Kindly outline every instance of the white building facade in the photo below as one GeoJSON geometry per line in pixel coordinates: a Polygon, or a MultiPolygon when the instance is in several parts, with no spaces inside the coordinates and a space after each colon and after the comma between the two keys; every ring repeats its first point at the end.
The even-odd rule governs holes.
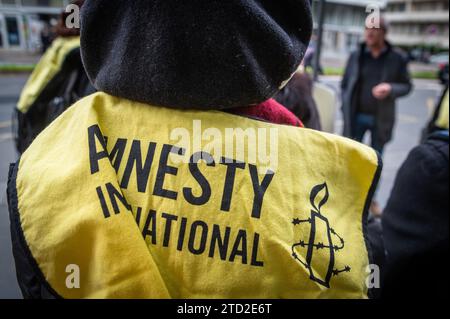
{"type": "Polygon", "coordinates": [[[411,49],[421,47],[437,50],[449,50],[449,0],[389,0],[387,6],[385,15],[390,24],[390,30],[389,39],[395,44],[411,49]]]}
{"type": "MultiPolygon", "coordinates": [[[[370,12],[366,12],[368,7],[378,6],[383,11],[386,5],[386,0],[327,0],[325,6],[325,12],[323,42],[323,55],[327,57],[345,57],[361,43],[363,39],[366,20],[370,12]]],[[[319,0],[314,0],[314,5],[313,9],[315,22],[317,23],[319,17],[317,10],[317,5],[319,0]]],[[[316,29],[318,24],[315,24],[316,29]]]]}
{"type": "Polygon", "coordinates": [[[63,8],[68,4],[69,0],[0,0],[0,50],[13,50],[35,52],[40,50],[41,43],[40,36],[45,24],[55,20],[63,8]]]}

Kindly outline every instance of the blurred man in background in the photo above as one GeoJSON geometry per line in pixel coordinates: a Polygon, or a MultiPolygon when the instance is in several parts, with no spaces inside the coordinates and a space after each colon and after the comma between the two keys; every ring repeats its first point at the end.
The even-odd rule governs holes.
{"type": "MultiPolygon", "coordinates": [[[[342,107],[344,115],[344,135],[362,143],[368,130],[371,135],[371,146],[382,155],[386,144],[391,141],[396,120],[396,99],[408,95],[412,89],[412,85],[408,69],[407,58],[399,52],[386,40],[388,25],[384,19],[380,19],[379,27],[371,28],[367,27],[365,33],[365,41],[356,52],[351,53],[341,85],[342,91],[342,107]]],[[[372,214],[379,216],[382,212],[378,202],[373,202],[371,209],[372,214]]]]}
{"type": "Polygon", "coordinates": [[[382,155],[385,145],[391,140],[396,118],[396,99],[405,96],[411,92],[412,86],[407,66],[407,59],[389,44],[386,39],[388,27],[384,19],[381,19],[379,28],[366,28],[365,35],[365,41],[357,51],[352,54],[349,60],[341,86],[345,124],[344,135],[362,142],[367,131],[371,132],[371,146],[382,155]]]}

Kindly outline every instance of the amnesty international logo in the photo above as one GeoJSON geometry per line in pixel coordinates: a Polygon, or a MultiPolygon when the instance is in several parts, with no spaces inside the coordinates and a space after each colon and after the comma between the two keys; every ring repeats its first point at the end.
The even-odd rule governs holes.
{"type": "Polygon", "coordinates": [[[330,225],[329,221],[322,213],[322,207],[328,202],[329,196],[328,184],[324,183],[313,188],[311,192],[310,199],[312,207],[310,218],[303,220],[296,218],[293,221],[294,226],[303,230],[302,234],[309,229],[309,239],[301,238],[300,241],[292,246],[292,256],[309,271],[311,280],[318,283],[327,288],[330,288],[330,282],[333,276],[337,276],[345,272],[349,272],[352,270],[348,265],[341,269],[335,269],[335,254],[345,248],[345,241],[330,225]],[[306,256],[305,260],[302,256],[306,256]]]}

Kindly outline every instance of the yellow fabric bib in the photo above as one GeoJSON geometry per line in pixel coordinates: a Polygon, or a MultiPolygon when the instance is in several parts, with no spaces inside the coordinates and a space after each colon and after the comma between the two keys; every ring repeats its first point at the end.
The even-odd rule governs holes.
{"type": "Polygon", "coordinates": [[[443,100],[438,118],[436,122],[436,126],[442,129],[444,129],[448,130],[449,128],[449,91],[448,89],[445,95],[443,100]]]}
{"type": "Polygon", "coordinates": [[[75,49],[80,47],[80,37],[75,37],[65,38],[59,37],[53,42],[51,46],[46,52],[34,70],[26,84],[21,94],[17,107],[18,110],[24,114],[28,112],[29,109],[49,83],[60,70],[68,54],[75,49]]]}
{"type": "Polygon", "coordinates": [[[25,240],[40,270],[52,288],[61,296],[67,298],[367,298],[366,271],[369,261],[364,231],[367,208],[380,171],[378,156],[372,149],[349,140],[309,130],[270,124],[216,111],[183,111],[145,105],[99,93],[79,101],[42,133],[20,160],[16,181],[18,212],[25,240]],[[251,131],[257,131],[258,144],[269,131],[277,137],[264,145],[278,150],[277,162],[269,165],[258,157],[253,161],[241,150],[220,153],[229,130],[239,128],[248,130],[246,140],[251,140],[251,131]],[[80,288],[73,288],[67,281],[74,266],[79,269],[80,288]],[[192,140],[180,138],[183,132],[191,134],[192,140]],[[203,132],[203,140],[195,142],[198,132],[203,132]],[[199,151],[203,151],[202,158],[194,158],[199,151]]]}

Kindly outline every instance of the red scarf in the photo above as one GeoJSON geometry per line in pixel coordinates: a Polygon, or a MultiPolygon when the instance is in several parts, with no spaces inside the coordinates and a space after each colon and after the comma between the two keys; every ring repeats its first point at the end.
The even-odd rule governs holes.
{"type": "Polygon", "coordinates": [[[230,113],[247,117],[254,118],[276,124],[286,125],[298,127],[304,127],[303,123],[291,112],[286,108],[273,99],[270,99],[258,105],[246,107],[235,108],[227,111],[230,113]]]}

